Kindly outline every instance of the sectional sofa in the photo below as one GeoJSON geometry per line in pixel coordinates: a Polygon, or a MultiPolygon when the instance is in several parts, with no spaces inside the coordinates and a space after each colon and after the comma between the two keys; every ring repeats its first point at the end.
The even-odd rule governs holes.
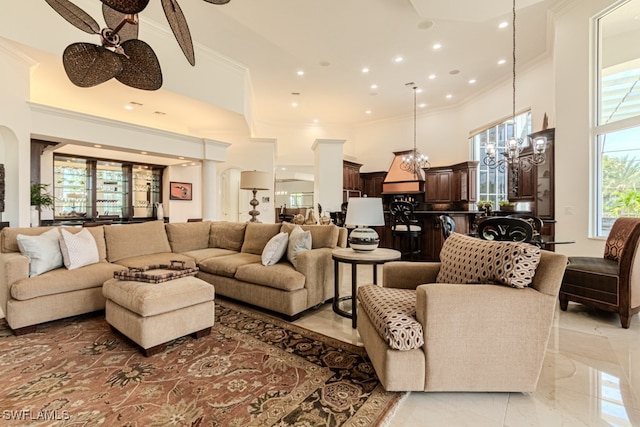
{"type": "MultiPolygon", "coordinates": [[[[296,257],[295,267],[284,256],[280,262],[267,266],[262,264],[262,252],[269,241],[278,234],[284,232],[291,233],[293,225],[287,223],[277,224],[220,222],[164,223],[159,220],[137,224],[103,226],[87,228],[96,242],[99,262],[75,269],[59,268],[29,278],[29,259],[21,253],[17,239],[17,235],[36,236],[41,235],[55,227],[5,228],[0,232],[0,304],[9,325],[17,334],[35,331],[37,324],[74,315],[100,310],[106,307],[101,285],[113,276],[114,272],[128,268],[182,261],[188,266],[199,266],[197,277],[213,285],[217,294],[231,298],[276,312],[291,320],[299,317],[302,312],[333,298],[333,265],[330,254],[333,249],[346,246],[346,230],[332,225],[303,226],[311,235],[311,249],[302,252],[296,257]]],[[[62,227],[73,234],[79,232],[82,228],[62,227]]]]}

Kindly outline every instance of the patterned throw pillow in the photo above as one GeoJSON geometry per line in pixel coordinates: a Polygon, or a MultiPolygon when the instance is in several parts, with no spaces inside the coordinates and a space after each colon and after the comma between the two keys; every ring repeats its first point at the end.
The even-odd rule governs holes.
{"type": "Polygon", "coordinates": [[[440,253],[441,265],[436,281],[438,283],[472,284],[487,283],[493,283],[502,284],[518,288],[523,288],[530,285],[540,260],[540,249],[532,244],[517,242],[503,242],[487,241],[457,233],[453,233],[445,242],[440,253]]]}
{"type": "Polygon", "coordinates": [[[289,238],[287,250],[287,257],[289,261],[293,265],[297,268],[297,264],[296,259],[299,254],[312,248],[312,238],[311,231],[305,231],[298,225],[296,225],[289,235],[289,238]]]}
{"type": "Polygon", "coordinates": [[[59,233],[57,229],[51,229],[37,236],[30,236],[19,234],[16,237],[20,252],[29,259],[29,276],[33,277],[57,268],[62,267],[63,261],[59,243],[59,233]]]}
{"type": "Polygon", "coordinates": [[[283,255],[286,253],[287,249],[289,235],[285,232],[281,232],[276,235],[269,240],[263,250],[261,255],[262,265],[267,266],[274,265],[279,262],[283,255]]]}
{"type": "Polygon", "coordinates": [[[65,267],[70,270],[76,269],[85,266],[99,262],[99,256],[96,241],[88,229],[84,228],[79,232],[74,234],[60,228],[60,246],[65,267]]]}

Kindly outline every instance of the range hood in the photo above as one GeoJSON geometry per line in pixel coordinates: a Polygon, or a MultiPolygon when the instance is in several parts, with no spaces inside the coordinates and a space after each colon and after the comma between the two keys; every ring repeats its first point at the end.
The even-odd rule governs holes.
{"type": "Polygon", "coordinates": [[[401,166],[403,157],[412,154],[413,150],[405,150],[407,151],[394,152],[395,156],[383,182],[383,194],[410,194],[423,193],[425,190],[425,176],[423,170],[418,170],[416,174],[402,169],[401,166]]]}

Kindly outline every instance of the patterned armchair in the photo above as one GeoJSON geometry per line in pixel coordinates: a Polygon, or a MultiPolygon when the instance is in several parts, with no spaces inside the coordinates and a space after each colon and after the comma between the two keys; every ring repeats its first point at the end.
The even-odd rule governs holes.
{"type": "Polygon", "coordinates": [[[629,328],[631,316],[640,311],[640,256],[638,256],[638,247],[640,243],[640,218],[618,218],[613,225],[606,243],[604,257],[569,257],[569,264],[566,269],[559,295],[561,310],[567,310],[569,301],[573,301],[599,309],[619,313],[622,328],[629,328]]]}

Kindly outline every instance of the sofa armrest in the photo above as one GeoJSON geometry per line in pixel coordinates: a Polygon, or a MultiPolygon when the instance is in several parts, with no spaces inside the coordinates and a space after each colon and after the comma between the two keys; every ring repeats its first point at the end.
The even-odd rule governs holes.
{"type": "Polygon", "coordinates": [[[427,385],[430,390],[524,391],[535,390],[540,373],[554,315],[556,298],[531,288],[517,289],[501,285],[428,284],[417,287],[416,318],[423,325],[428,372],[427,385]]]}
{"type": "Polygon", "coordinates": [[[29,278],[29,262],[28,258],[19,253],[15,253],[4,253],[0,254],[0,302],[3,313],[6,317],[6,310],[7,302],[10,298],[10,291],[12,284],[19,280],[29,278]]]}
{"type": "Polygon", "coordinates": [[[415,289],[418,285],[435,282],[440,266],[440,262],[422,262],[418,263],[414,262],[394,261],[383,264],[383,286],[388,287],[410,289],[415,289]]]}
{"type": "Polygon", "coordinates": [[[296,270],[305,276],[305,289],[307,287],[309,306],[319,304],[333,297],[334,288],[333,287],[333,267],[332,252],[335,248],[318,248],[305,251],[298,255],[296,261],[296,270]]]}

